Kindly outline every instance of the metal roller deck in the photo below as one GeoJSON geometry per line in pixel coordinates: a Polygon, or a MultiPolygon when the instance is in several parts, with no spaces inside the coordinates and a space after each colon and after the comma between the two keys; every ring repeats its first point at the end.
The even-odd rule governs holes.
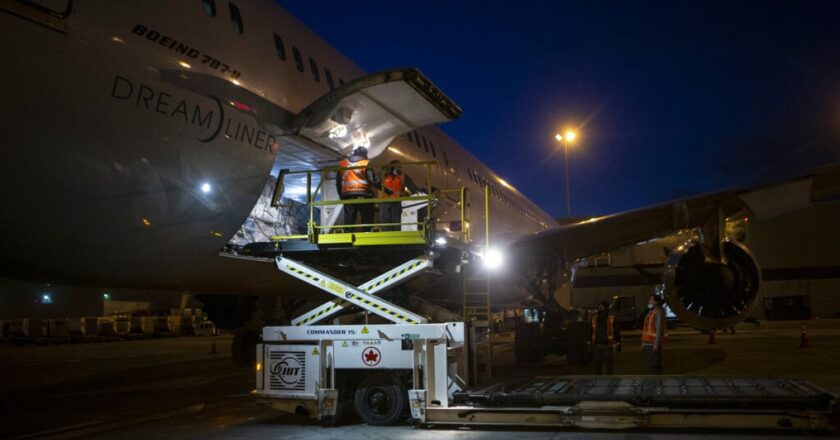
{"type": "Polygon", "coordinates": [[[457,392],[453,395],[453,405],[447,408],[429,408],[426,413],[426,425],[476,425],[566,427],[605,429],[647,428],[652,429],[763,429],[839,431],[840,423],[836,396],[805,380],[784,378],[673,376],[582,376],[548,377],[541,376],[509,380],[498,380],[457,392]]]}
{"type": "Polygon", "coordinates": [[[497,381],[455,393],[454,400],[455,404],[486,406],[512,405],[533,406],[556,405],[573,405],[583,401],[619,401],[642,407],[735,409],[828,409],[835,397],[806,380],[779,378],[662,376],[608,377],[583,377],[534,377],[511,381],[497,381]]]}

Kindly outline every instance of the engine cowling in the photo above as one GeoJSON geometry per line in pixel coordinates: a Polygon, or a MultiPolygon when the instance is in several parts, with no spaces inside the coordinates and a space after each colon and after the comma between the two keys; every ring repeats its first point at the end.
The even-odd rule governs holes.
{"type": "Polygon", "coordinates": [[[759,298],[759,289],[761,274],[757,261],[744,246],[737,242],[728,240],[723,243],[723,251],[726,257],[726,265],[707,258],[702,245],[695,242],[689,242],[681,246],[669,255],[664,271],[665,295],[669,307],[681,320],[698,329],[707,331],[728,328],[747,317],[759,298]]]}

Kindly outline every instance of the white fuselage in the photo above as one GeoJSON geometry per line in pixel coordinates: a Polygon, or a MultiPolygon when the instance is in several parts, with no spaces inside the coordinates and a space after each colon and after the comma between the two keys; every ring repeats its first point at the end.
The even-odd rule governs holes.
{"type": "MultiPolygon", "coordinates": [[[[250,213],[276,160],[293,169],[312,169],[334,164],[341,157],[320,151],[287,150],[282,131],[292,117],[331,88],[366,73],[281,8],[268,1],[203,2],[216,5],[213,17],[202,2],[124,1],[91,0],[75,3],[65,18],[27,9],[27,4],[4,0],[0,2],[0,58],[5,61],[0,73],[2,91],[0,169],[0,264],[4,276],[114,287],[137,287],[219,292],[276,292],[281,275],[266,265],[222,258],[217,254],[250,213]]],[[[435,126],[396,139],[390,148],[372,162],[384,164],[391,160],[437,160],[433,182],[439,188],[468,187],[473,193],[473,212],[483,213],[482,180],[491,184],[491,237],[529,234],[556,225],[553,220],[435,126]]],[[[483,222],[475,222],[474,235],[483,236],[483,222]]]]}

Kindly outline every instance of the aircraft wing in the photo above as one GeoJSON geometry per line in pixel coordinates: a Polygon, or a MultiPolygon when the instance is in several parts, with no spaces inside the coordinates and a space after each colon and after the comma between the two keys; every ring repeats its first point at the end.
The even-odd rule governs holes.
{"type": "Polygon", "coordinates": [[[749,189],[733,189],[669,202],[626,212],[588,219],[565,225],[520,238],[506,246],[506,251],[516,255],[543,255],[561,253],[567,262],[671,234],[679,230],[703,227],[737,215],[748,215],[756,219],[766,218],[806,207],[812,202],[826,199],[840,194],[840,162],[814,171],[806,175],[780,182],[749,189]]]}
{"type": "Polygon", "coordinates": [[[840,192],[840,163],[786,181],[747,189],[733,189],[674,201],[623,213],[588,219],[548,230],[513,241],[504,246],[509,266],[520,265],[508,273],[529,273],[539,276],[542,270],[552,270],[553,261],[565,266],[564,277],[556,282],[561,283],[563,279],[574,280],[569,271],[577,260],[622,247],[660,238],[682,230],[692,230],[691,239],[700,238],[699,242],[687,242],[669,250],[663,278],[665,296],[671,309],[681,320],[698,329],[711,330],[728,328],[745,318],[758,301],[761,273],[756,261],[743,244],[725,239],[726,219],[743,216],[762,219],[807,207],[813,202],[836,197],[840,192]]]}

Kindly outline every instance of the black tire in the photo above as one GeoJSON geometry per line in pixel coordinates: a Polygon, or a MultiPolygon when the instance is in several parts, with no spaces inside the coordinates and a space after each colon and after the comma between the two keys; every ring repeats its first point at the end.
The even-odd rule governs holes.
{"type": "Polygon", "coordinates": [[[520,322],[515,331],[514,348],[514,353],[516,362],[521,364],[538,363],[543,360],[543,355],[542,338],[540,332],[540,327],[539,323],[528,323],[520,322]]]}
{"type": "Polygon", "coordinates": [[[355,393],[354,406],[357,413],[367,424],[375,426],[393,425],[402,419],[407,409],[407,392],[405,384],[401,379],[389,374],[372,374],[364,378],[357,388],[355,393]]]}
{"type": "Polygon", "coordinates": [[[588,364],[589,358],[589,344],[591,327],[585,322],[573,322],[568,325],[567,354],[567,360],[570,365],[584,365],[588,364]]]}
{"type": "Polygon", "coordinates": [[[234,364],[238,366],[253,368],[256,363],[256,346],[260,341],[260,336],[254,329],[240,329],[235,332],[231,347],[231,354],[234,364]]]}

